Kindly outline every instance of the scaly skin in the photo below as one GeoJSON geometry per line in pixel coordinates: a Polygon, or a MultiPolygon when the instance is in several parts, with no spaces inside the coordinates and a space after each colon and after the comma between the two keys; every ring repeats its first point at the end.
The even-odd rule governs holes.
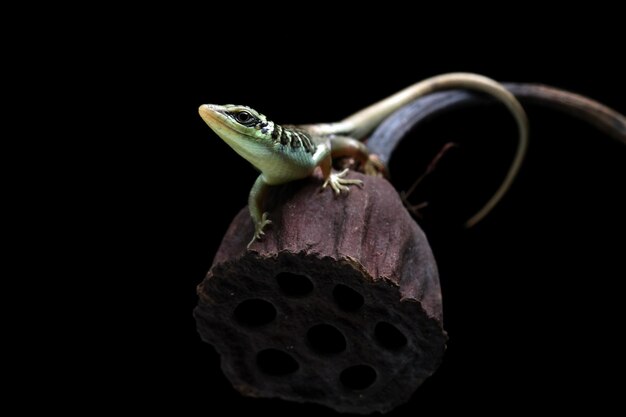
{"type": "Polygon", "coordinates": [[[199,113],[212,130],[239,154],[261,172],[251,189],[248,202],[251,216],[255,225],[255,232],[248,246],[264,235],[264,228],[271,223],[266,212],[261,211],[268,187],[289,182],[309,176],[319,165],[324,178],[323,188],[330,186],[335,193],[348,192],[350,185],[360,185],[362,181],[343,178],[348,170],[338,173],[332,172],[332,159],[342,156],[351,156],[360,161],[366,173],[375,174],[383,171],[382,165],[360,140],[364,138],[393,112],[421,96],[437,91],[456,88],[463,88],[480,91],[492,95],[508,107],[518,124],[519,138],[516,155],[502,184],[484,207],[466,223],[471,227],[486,216],[504,195],[518,172],[527,147],[528,137],[527,119],[523,109],[515,97],[497,82],[486,77],[468,73],[450,73],[430,78],[415,84],[336,123],[293,126],[281,126],[267,119],[264,115],[249,107],[236,105],[213,105],[207,104],[200,106],[199,113]]]}

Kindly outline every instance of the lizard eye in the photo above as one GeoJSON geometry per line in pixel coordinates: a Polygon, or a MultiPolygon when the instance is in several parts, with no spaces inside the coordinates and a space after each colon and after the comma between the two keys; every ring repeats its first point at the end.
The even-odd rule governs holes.
{"type": "Polygon", "coordinates": [[[243,124],[245,124],[249,122],[253,119],[253,117],[249,112],[245,111],[240,111],[242,112],[238,112],[235,116],[235,119],[239,122],[243,124]]]}

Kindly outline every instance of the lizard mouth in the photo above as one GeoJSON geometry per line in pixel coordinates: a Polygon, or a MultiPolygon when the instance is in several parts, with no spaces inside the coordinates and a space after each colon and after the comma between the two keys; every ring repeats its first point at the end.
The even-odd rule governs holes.
{"type": "Polygon", "coordinates": [[[204,104],[199,107],[199,113],[202,118],[207,124],[208,126],[216,132],[240,133],[234,126],[227,122],[228,117],[224,113],[221,106],[217,105],[208,104],[204,104]]]}
{"type": "Polygon", "coordinates": [[[203,120],[209,124],[213,123],[220,120],[220,118],[218,115],[220,113],[214,105],[204,104],[199,107],[199,113],[203,120]]]}

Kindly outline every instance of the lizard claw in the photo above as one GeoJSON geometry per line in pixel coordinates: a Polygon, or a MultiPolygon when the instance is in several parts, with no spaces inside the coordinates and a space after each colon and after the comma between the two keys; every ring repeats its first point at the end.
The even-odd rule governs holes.
{"type": "Polygon", "coordinates": [[[383,177],[387,177],[387,174],[385,166],[377,155],[374,154],[370,154],[367,161],[363,166],[363,170],[365,174],[375,176],[383,177]]]}
{"type": "Polygon", "coordinates": [[[268,219],[268,212],[264,212],[261,219],[259,222],[255,223],[255,232],[253,237],[251,241],[248,243],[247,248],[249,249],[251,245],[256,241],[254,240],[260,240],[263,235],[264,237],[265,233],[263,230],[266,226],[272,223],[272,221],[268,219]]]}
{"type": "Polygon", "coordinates": [[[346,179],[342,178],[347,174],[348,170],[349,169],[345,169],[339,173],[331,173],[324,183],[322,187],[325,188],[330,185],[335,194],[340,194],[342,191],[349,192],[349,188],[348,185],[362,185],[362,181],[354,179],[346,179]]]}

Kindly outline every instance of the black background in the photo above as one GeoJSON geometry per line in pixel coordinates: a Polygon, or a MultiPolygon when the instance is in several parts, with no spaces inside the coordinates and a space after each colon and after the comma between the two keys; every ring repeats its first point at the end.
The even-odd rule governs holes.
{"type": "MultiPolygon", "coordinates": [[[[619,387],[610,380],[623,347],[617,336],[623,328],[623,303],[619,289],[626,272],[624,265],[624,196],[626,148],[578,120],[534,106],[527,107],[531,125],[531,145],[524,167],[506,198],[486,220],[473,230],[462,229],[462,222],[477,209],[502,178],[514,148],[516,129],[507,112],[495,106],[451,113],[428,122],[414,132],[391,163],[392,184],[405,190],[446,141],[458,142],[413,199],[430,202],[420,223],[428,235],[439,266],[444,302],[444,324],[450,338],[442,367],[417,390],[411,401],[389,415],[428,415],[462,408],[467,411],[558,410],[611,405],[618,399],[619,387]]],[[[128,400],[140,407],[174,407],[205,412],[212,408],[229,407],[231,411],[283,415],[312,411],[320,415],[336,414],[324,407],[241,397],[221,374],[217,352],[199,339],[191,313],[196,303],[195,286],[203,279],[231,219],[244,206],[256,172],[213,134],[196,113],[202,103],[233,103],[250,105],[281,124],[335,121],[423,78],[450,71],[473,71],[501,81],[540,82],[584,94],[626,113],[623,64],[596,48],[591,40],[558,37],[532,48],[525,42],[497,46],[491,41],[443,44],[401,36],[381,40],[358,33],[345,33],[331,44],[298,41],[297,49],[278,40],[272,43],[249,36],[222,35],[208,31],[205,38],[179,36],[166,43],[148,70],[157,73],[137,104],[143,111],[137,135],[142,144],[131,194],[146,202],[128,215],[142,246],[150,249],[139,254],[141,294],[131,300],[142,312],[130,319],[130,341],[119,346],[133,365],[125,367],[111,398],[128,400]]]]}

